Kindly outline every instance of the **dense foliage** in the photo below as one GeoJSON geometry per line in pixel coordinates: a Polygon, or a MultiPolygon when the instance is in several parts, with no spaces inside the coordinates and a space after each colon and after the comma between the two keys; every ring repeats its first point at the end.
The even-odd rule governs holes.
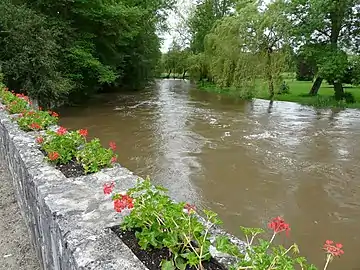
{"type": "Polygon", "coordinates": [[[109,86],[114,87],[121,86],[135,88],[142,87],[153,75],[153,71],[160,55],[160,41],[156,33],[164,28],[164,21],[166,17],[166,11],[172,6],[172,0],[152,0],[148,1],[126,0],[106,0],[102,1],[90,0],[86,1],[80,0],[69,1],[65,0],[56,1],[52,0],[2,0],[0,4],[0,64],[5,77],[5,81],[9,87],[19,90],[24,89],[31,98],[36,98],[44,105],[50,105],[57,100],[61,100],[71,95],[73,101],[77,97],[82,97],[109,86]]]}
{"type": "Polygon", "coordinates": [[[295,43],[304,45],[303,54],[313,61],[313,66],[316,72],[317,78],[312,89],[311,93],[316,94],[324,78],[334,85],[335,95],[337,99],[341,99],[344,93],[342,85],[349,65],[349,52],[353,53],[358,53],[359,44],[360,18],[360,4],[358,0],[293,0],[288,2],[283,11],[289,15],[289,24],[293,26],[290,32],[294,39],[295,43]]]}

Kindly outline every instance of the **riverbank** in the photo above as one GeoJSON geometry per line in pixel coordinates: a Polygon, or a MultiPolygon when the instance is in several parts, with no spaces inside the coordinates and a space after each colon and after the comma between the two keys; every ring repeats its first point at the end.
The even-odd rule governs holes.
{"type": "MultiPolygon", "coordinates": [[[[274,100],[282,101],[295,102],[300,104],[318,107],[323,108],[342,107],[351,108],[356,108],[360,109],[360,87],[350,86],[345,86],[345,92],[353,95],[355,102],[353,103],[339,102],[334,99],[334,91],[332,86],[324,82],[319,90],[319,94],[316,96],[309,96],[308,93],[312,85],[312,81],[298,81],[289,79],[291,80],[285,80],[289,87],[289,93],[285,94],[277,94],[274,96],[274,100]]],[[[198,88],[204,91],[233,96],[237,98],[242,98],[237,90],[233,88],[220,88],[210,83],[204,82],[206,83],[198,83],[198,88]]],[[[253,98],[264,99],[269,99],[269,95],[266,88],[262,86],[258,86],[254,93],[253,98]]]]}

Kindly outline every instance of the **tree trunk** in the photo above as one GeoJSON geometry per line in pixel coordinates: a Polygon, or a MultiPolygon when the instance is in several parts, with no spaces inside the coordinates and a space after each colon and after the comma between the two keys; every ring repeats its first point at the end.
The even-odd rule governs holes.
{"type": "Polygon", "coordinates": [[[268,79],[268,85],[270,97],[270,101],[271,99],[272,101],[275,94],[274,89],[274,85],[273,80],[271,74],[270,77],[268,79]]]}
{"type": "Polygon", "coordinates": [[[272,98],[269,103],[268,109],[267,112],[270,113],[271,113],[273,107],[273,103],[274,101],[272,98]]]}
{"type": "Polygon", "coordinates": [[[270,100],[272,100],[275,94],[274,90],[274,86],[273,77],[271,71],[272,65],[272,61],[271,56],[272,50],[273,49],[269,48],[267,50],[267,67],[266,74],[268,82],[268,88],[270,96],[270,100]]]}
{"type": "Polygon", "coordinates": [[[172,71],[170,68],[170,72],[169,70],[167,77],[166,75],[166,78],[169,79],[172,71]]]}
{"type": "Polygon", "coordinates": [[[341,100],[344,96],[344,91],[342,83],[339,81],[335,81],[334,83],[335,99],[337,100],[341,100]]]}
{"type": "Polygon", "coordinates": [[[184,70],[183,72],[182,79],[185,80],[185,78],[187,70],[184,70]]]}
{"type": "Polygon", "coordinates": [[[314,96],[318,94],[318,92],[323,80],[323,78],[319,77],[317,77],[309,93],[309,95],[313,95],[314,96]]]}

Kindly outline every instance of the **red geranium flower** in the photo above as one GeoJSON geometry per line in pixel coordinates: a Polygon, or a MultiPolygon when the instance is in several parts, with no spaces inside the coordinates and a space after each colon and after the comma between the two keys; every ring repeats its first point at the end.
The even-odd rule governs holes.
{"type": "Polygon", "coordinates": [[[191,214],[195,212],[196,210],[196,206],[194,205],[192,205],[188,203],[186,203],[184,207],[184,209],[188,212],[186,213],[191,214]]]}
{"type": "Polygon", "coordinates": [[[36,123],[33,123],[29,125],[30,128],[34,130],[38,130],[42,128],[41,127],[40,125],[36,123]]]}
{"type": "Polygon", "coordinates": [[[63,127],[61,127],[57,130],[57,134],[59,135],[63,135],[67,133],[67,129],[63,127]]]}
{"type": "Polygon", "coordinates": [[[36,142],[39,144],[42,144],[44,142],[44,138],[41,136],[40,136],[36,138],[36,142]]]}
{"type": "Polygon", "coordinates": [[[114,207],[115,211],[120,213],[121,212],[126,208],[131,209],[134,207],[133,202],[133,198],[127,195],[121,195],[121,197],[120,199],[118,198],[114,200],[114,207]]]}
{"type": "Polygon", "coordinates": [[[88,130],[86,129],[82,129],[78,130],[78,132],[81,136],[86,137],[88,134],[88,130]]]}
{"type": "Polygon", "coordinates": [[[50,114],[54,117],[59,117],[59,114],[55,112],[53,112],[50,114]]]}
{"type": "Polygon", "coordinates": [[[290,225],[287,223],[285,223],[284,219],[280,217],[275,217],[277,218],[273,218],[271,222],[268,225],[268,227],[274,231],[274,233],[279,233],[283,231],[286,231],[287,236],[288,235],[290,231],[290,225]]]}
{"type": "Polygon", "coordinates": [[[108,184],[110,183],[105,183],[103,187],[103,190],[104,194],[108,195],[112,193],[114,186],[115,188],[115,184],[113,181],[112,183],[108,184]]]}
{"type": "Polygon", "coordinates": [[[114,152],[116,149],[116,143],[112,141],[110,143],[109,141],[109,146],[114,152]]]}
{"type": "Polygon", "coordinates": [[[332,255],[333,256],[340,256],[345,253],[344,252],[342,249],[343,245],[340,243],[334,243],[334,241],[328,240],[326,240],[326,241],[323,248],[327,253],[332,255]]]}
{"type": "Polygon", "coordinates": [[[117,157],[115,156],[114,155],[111,159],[111,163],[115,163],[117,161],[117,157]]]}
{"type": "Polygon", "coordinates": [[[60,157],[59,153],[55,152],[52,152],[48,154],[48,156],[51,161],[55,161],[56,160],[60,157]]]}

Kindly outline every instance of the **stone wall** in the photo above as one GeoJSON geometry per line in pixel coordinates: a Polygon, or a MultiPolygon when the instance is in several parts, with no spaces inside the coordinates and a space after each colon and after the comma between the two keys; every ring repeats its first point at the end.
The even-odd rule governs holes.
{"type": "MultiPolygon", "coordinates": [[[[113,210],[113,205],[111,199],[103,194],[102,186],[105,182],[116,181],[116,191],[122,191],[134,186],[138,177],[125,168],[119,165],[91,175],[74,178],[67,178],[59,171],[45,161],[43,156],[35,142],[36,132],[23,132],[5,111],[0,110],[0,154],[11,172],[16,195],[23,217],[31,235],[32,241],[43,269],[49,270],[56,269],[70,270],[75,269],[96,269],[100,270],[123,269],[147,269],[129,249],[109,228],[121,223],[123,216],[113,210]]],[[[219,261],[228,262],[227,258],[222,254],[217,254],[219,261]]],[[[234,238],[232,239],[241,245],[241,241],[234,238]]],[[[224,234],[226,232],[218,231],[216,233],[224,234]]]]}

